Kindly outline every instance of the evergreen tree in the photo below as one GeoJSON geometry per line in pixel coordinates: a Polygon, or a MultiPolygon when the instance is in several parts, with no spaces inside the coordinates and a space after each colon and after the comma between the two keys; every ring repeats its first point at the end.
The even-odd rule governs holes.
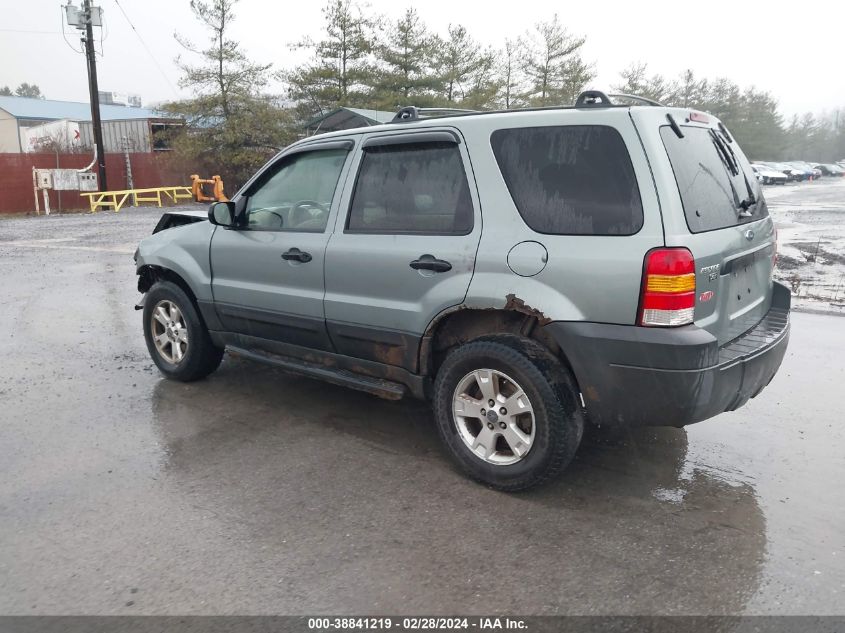
{"type": "Polygon", "coordinates": [[[709,86],[706,79],[698,80],[690,68],[683,72],[679,81],[675,84],[674,93],[670,101],[675,105],[682,107],[693,107],[697,104],[701,104],[706,100],[706,96],[709,86]]]}
{"type": "Polygon", "coordinates": [[[478,77],[484,78],[492,66],[488,53],[468,33],[465,27],[458,25],[449,25],[447,38],[439,43],[434,51],[435,58],[435,70],[440,83],[438,99],[444,105],[452,106],[465,99],[471,91],[484,88],[478,77]]]}
{"type": "Polygon", "coordinates": [[[504,46],[499,55],[497,68],[498,82],[500,87],[498,97],[498,106],[504,109],[510,109],[520,107],[524,103],[523,99],[525,90],[525,79],[522,68],[521,52],[524,48],[523,41],[519,38],[515,40],[506,39],[504,46]]]}
{"type": "Polygon", "coordinates": [[[342,106],[363,106],[367,104],[369,87],[374,83],[374,68],[371,57],[374,46],[374,30],[378,22],[365,16],[360,6],[352,0],[330,0],[323,10],[325,23],[323,40],[315,41],[308,39],[296,44],[294,48],[307,48],[314,51],[314,60],[283,76],[289,86],[289,95],[298,105],[302,118],[308,118],[342,106]]]}
{"type": "Polygon", "coordinates": [[[634,63],[619,73],[623,81],[611,87],[613,90],[620,93],[648,98],[663,103],[674,99],[675,87],[662,76],[658,74],[648,75],[647,63],[634,63]]]}
{"type": "Polygon", "coordinates": [[[769,93],[757,91],[752,87],[742,92],[739,111],[730,125],[730,130],[737,139],[747,155],[753,159],[765,160],[766,158],[775,159],[782,157],[786,143],[786,137],[783,126],[783,120],[778,111],[778,103],[769,93]]]}
{"type": "Polygon", "coordinates": [[[537,22],[533,33],[527,33],[525,59],[523,68],[528,80],[528,100],[531,105],[558,105],[571,103],[571,96],[576,85],[581,87],[591,80],[593,76],[592,68],[581,61],[579,51],[585,42],[585,38],[572,36],[560,23],[556,13],[550,22],[537,22]]]}
{"type": "Polygon", "coordinates": [[[469,88],[459,106],[471,109],[491,109],[497,107],[497,99],[501,88],[501,84],[497,72],[497,68],[499,64],[496,51],[488,47],[481,52],[477,66],[469,77],[469,88]]]}
{"type": "Polygon", "coordinates": [[[19,85],[14,92],[7,86],[0,87],[0,96],[14,96],[32,98],[43,99],[45,98],[41,92],[40,88],[35,84],[31,84],[24,82],[19,85]]]}
{"type": "Polygon", "coordinates": [[[208,3],[201,0],[191,0],[190,6],[196,18],[204,24],[211,33],[208,48],[200,49],[178,34],[174,35],[183,47],[199,56],[201,60],[198,65],[191,65],[177,58],[177,64],[183,74],[180,86],[206,98],[208,104],[213,106],[217,116],[228,119],[233,112],[233,100],[256,95],[258,90],[266,85],[269,65],[256,64],[249,61],[237,42],[228,37],[228,30],[234,18],[233,8],[238,0],[212,0],[208,3]]]}
{"type": "Polygon", "coordinates": [[[259,166],[282,147],[294,139],[291,115],[274,98],[261,94],[258,90],[266,85],[269,66],[251,62],[241,50],[238,43],[229,38],[229,27],[234,19],[233,6],[237,0],[212,0],[208,2],[192,0],[191,7],[196,17],[210,32],[208,47],[201,50],[177,35],[177,40],[201,59],[195,66],[177,59],[183,74],[180,85],[191,90],[196,97],[163,105],[163,109],[183,118],[187,125],[169,132],[171,147],[184,164],[208,174],[218,173],[223,176],[228,190],[233,191],[246,181],[259,166]]]}
{"type": "Polygon", "coordinates": [[[385,39],[378,48],[378,53],[381,63],[378,76],[374,82],[375,104],[382,109],[393,110],[399,106],[412,105],[431,105],[434,101],[439,82],[432,67],[434,60],[434,51],[440,40],[431,34],[415,9],[409,8],[401,18],[391,24],[385,39]]]}

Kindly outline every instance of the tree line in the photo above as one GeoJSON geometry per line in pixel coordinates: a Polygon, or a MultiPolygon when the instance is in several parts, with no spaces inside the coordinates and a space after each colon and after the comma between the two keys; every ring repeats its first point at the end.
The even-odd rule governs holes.
{"type": "MultiPolygon", "coordinates": [[[[475,109],[500,109],[569,104],[595,78],[595,66],[581,54],[586,37],[571,33],[556,14],[494,48],[478,42],[464,25],[450,25],[444,34],[433,33],[413,6],[394,19],[374,15],[358,0],[329,0],[323,9],[323,27],[320,36],[291,43],[289,48],[309,54],[306,61],[292,68],[279,69],[250,60],[230,34],[236,0],[190,0],[193,13],[208,31],[207,44],[197,46],[177,34],[177,38],[194,61],[176,60],[182,74],[180,85],[191,91],[191,98],[163,105],[164,109],[185,118],[188,125],[169,140],[176,154],[208,173],[224,171],[232,187],[241,185],[272,153],[303,135],[305,122],[343,106],[394,111],[405,105],[475,109]],[[273,79],[285,86],[282,94],[273,94],[267,89],[273,79]]],[[[665,104],[699,109],[713,113],[723,121],[753,160],[802,159],[828,161],[845,157],[845,125],[840,125],[838,111],[823,117],[807,114],[785,122],[771,93],[748,87],[744,88],[725,78],[700,78],[689,69],[676,79],[649,73],[646,64],[634,64],[623,70],[612,90],[651,98],[665,104]]]]}
{"type": "Polygon", "coordinates": [[[282,71],[279,76],[289,87],[289,96],[303,118],[312,117],[342,106],[394,110],[403,105],[476,109],[512,108],[570,103],[595,75],[593,66],[583,60],[581,53],[586,38],[569,33],[556,14],[515,38],[506,40],[501,50],[483,45],[473,38],[464,25],[450,25],[444,35],[432,33],[415,9],[409,7],[397,20],[369,16],[355,0],[331,0],[323,10],[324,28],[321,40],[306,39],[293,46],[311,52],[311,60],[290,71],[282,71]]]}
{"type": "Polygon", "coordinates": [[[744,151],[753,160],[803,160],[829,162],[845,158],[845,111],[837,109],[819,116],[809,113],[794,116],[786,123],[780,113],[778,103],[770,93],[750,87],[743,88],[726,78],[709,79],[697,77],[692,70],[686,70],[679,78],[671,79],[658,74],[649,74],[647,64],[635,63],[620,72],[620,82],[613,87],[616,91],[650,98],[670,106],[687,107],[712,113],[720,119],[737,139],[744,151]]]}
{"type": "Polygon", "coordinates": [[[44,97],[38,85],[23,82],[13,91],[6,85],[0,87],[0,96],[16,96],[20,97],[44,99],[44,97]]]}

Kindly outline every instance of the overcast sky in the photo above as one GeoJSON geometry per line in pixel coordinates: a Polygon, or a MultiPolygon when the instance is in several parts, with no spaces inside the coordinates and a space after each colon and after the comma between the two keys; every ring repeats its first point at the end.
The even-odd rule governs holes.
{"type": "MultiPolygon", "coordinates": [[[[779,101],[784,115],[807,111],[817,112],[845,106],[845,45],[841,36],[845,21],[845,4],[839,0],[811,3],[775,0],[716,0],[693,2],[602,0],[591,2],[429,0],[414,4],[431,29],[442,34],[450,23],[463,23],[478,41],[496,46],[558,12],[563,23],[572,33],[585,36],[584,59],[594,62],[598,74],[591,87],[605,90],[618,79],[618,71],[635,61],[648,63],[651,71],[674,77],[687,67],[706,77],[725,76],[743,86],[752,85],[771,92],[779,101]]],[[[173,38],[174,30],[199,43],[206,35],[190,13],[189,0],[117,0],[138,31],[136,36],[115,0],[99,0],[105,15],[103,54],[98,60],[100,89],[141,94],[145,105],[187,95],[178,88],[179,73],[172,60],[181,53],[188,55],[173,38]]],[[[88,101],[84,56],[71,50],[61,35],[62,14],[59,0],[0,0],[0,84],[14,87],[24,81],[38,84],[49,99],[88,101]]],[[[285,69],[302,58],[287,46],[307,35],[320,35],[323,1],[274,1],[240,0],[232,32],[252,59],[285,69]]],[[[369,10],[395,19],[409,4],[388,0],[370,0],[369,10]]],[[[78,49],[78,32],[65,26],[67,40],[78,49]]]]}

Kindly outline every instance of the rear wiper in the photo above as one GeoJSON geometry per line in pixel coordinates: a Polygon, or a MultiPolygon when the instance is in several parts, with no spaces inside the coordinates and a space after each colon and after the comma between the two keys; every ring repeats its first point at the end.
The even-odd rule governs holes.
{"type": "Polygon", "coordinates": [[[742,201],[738,201],[738,196],[732,182],[730,187],[733,191],[739,218],[745,218],[752,217],[753,213],[749,209],[755,205],[757,201],[749,181],[736,156],[731,148],[712,130],[710,130],[712,140],[717,150],[731,175],[735,176],[742,174],[748,196],[742,201]]]}
{"type": "Polygon", "coordinates": [[[752,193],[750,193],[749,197],[739,202],[737,210],[738,210],[738,217],[745,218],[754,216],[753,214],[749,209],[756,204],[756,199],[752,193]]]}

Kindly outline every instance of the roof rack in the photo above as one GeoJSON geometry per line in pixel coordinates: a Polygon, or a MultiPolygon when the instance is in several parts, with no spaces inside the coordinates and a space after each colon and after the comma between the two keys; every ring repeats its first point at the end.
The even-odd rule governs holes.
{"type": "Polygon", "coordinates": [[[455,108],[444,108],[407,106],[400,108],[389,123],[408,123],[433,118],[457,117],[474,115],[510,113],[524,111],[545,111],[600,107],[605,108],[621,108],[630,107],[630,104],[614,102],[611,97],[635,102],[640,105],[665,107],[665,105],[649,98],[622,93],[610,94],[594,90],[588,90],[579,94],[573,105],[542,106],[522,108],[511,110],[478,110],[455,108]]]}
{"type": "Polygon", "coordinates": [[[401,108],[392,119],[391,123],[412,121],[439,116],[448,116],[458,114],[468,114],[481,112],[477,110],[454,108],[421,108],[414,106],[407,106],[401,108]]]}
{"type": "Polygon", "coordinates": [[[664,107],[664,105],[654,100],[644,97],[622,93],[612,94],[606,94],[600,91],[594,90],[583,91],[576,99],[575,104],[576,107],[606,107],[622,105],[614,102],[611,98],[622,99],[636,102],[644,105],[664,107]]]}

